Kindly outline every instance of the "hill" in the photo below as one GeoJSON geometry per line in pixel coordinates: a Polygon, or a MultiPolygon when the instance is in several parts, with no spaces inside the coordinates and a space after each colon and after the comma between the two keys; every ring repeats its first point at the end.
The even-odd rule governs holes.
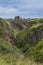
{"type": "MultiPolygon", "coordinates": [[[[33,25],[29,27],[28,25],[26,28],[19,32],[16,38],[17,39],[17,43],[19,47],[24,47],[26,43],[27,44],[28,44],[32,46],[36,45],[42,38],[43,40],[43,23],[39,21],[37,22],[36,20],[36,23],[32,24],[33,25]],[[21,46],[19,46],[19,45],[20,45],[21,46]]],[[[35,22],[35,21],[34,20],[34,22],[35,22]]]]}
{"type": "Polygon", "coordinates": [[[14,45],[15,41],[15,40],[13,28],[10,23],[10,22],[5,20],[1,18],[0,19],[0,37],[6,39],[4,40],[9,41],[13,43],[14,45]]]}
{"type": "Polygon", "coordinates": [[[29,28],[29,26],[25,29],[18,33],[17,38],[17,47],[21,49],[23,52],[24,53],[26,53],[26,57],[31,58],[31,60],[35,61],[37,63],[38,62],[43,63],[43,39],[42,41],[43,37],[43,22],[40,21],[40,19],[36,19],[36,21],[33,21],[37,23],[33,23],[29,28]],[[39,21],[38,22],[38,20],[39,20],[39,21]]]}
{"type": "Polygon", "coordinates": [[[6,19],[0,18],[0,65],[43,65],[43,18],[36,18],[32,19],[28,18],[29,19],[23,19],[18,16],[17,16],[13,19],[6,19]]]}
{"type": "Polygon", "coordinates": [[[26,52],[26,56],[30,58],[32,59],[30,60],[34,60],[34,61],[43,63],[43,39],[40,41],[39,41],[37,45],[28,49],[26,52]]]}
{"type": "Polygon", "coordinates": [[[18,65],[20,63],[17,63],[22,61],[24,57],[22,52],[15,46],[12,46],[10,42],[5,41],[5,40],[0,38],[0,65],[18,65]]]}

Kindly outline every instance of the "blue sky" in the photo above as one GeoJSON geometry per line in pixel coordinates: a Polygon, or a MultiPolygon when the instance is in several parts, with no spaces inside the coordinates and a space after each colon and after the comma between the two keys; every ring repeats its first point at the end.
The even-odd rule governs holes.
{"type": "Polygon", "coordinates": [[[20,16],[24,18],[26,17],[27,18],[33,18],[37,17],[35,18],[39,17],[43,17],[43,0],[0,0],[0,17],[7,18],[12,18],[16,16],[20,16]]]}

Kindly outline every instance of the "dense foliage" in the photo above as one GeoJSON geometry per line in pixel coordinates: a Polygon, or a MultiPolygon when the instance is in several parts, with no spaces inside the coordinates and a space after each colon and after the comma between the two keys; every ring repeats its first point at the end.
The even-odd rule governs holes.
{"type": "Polygon", "coordinates": [[[32,19],[28,18],[29,19],[23,19],[18,16],[16,17],[14,18],[16,19],[6,19],[6,20],[2,18],[0,18],[0,65],[43,65],[43,18],[36,18],[32,19]]]}

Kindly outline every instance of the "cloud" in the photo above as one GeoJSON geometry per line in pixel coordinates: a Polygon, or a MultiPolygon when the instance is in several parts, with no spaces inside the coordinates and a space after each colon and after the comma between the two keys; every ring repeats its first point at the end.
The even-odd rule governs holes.
{"type": "Polygon", "coordinates": [[[0,7],[0,13],[5,13],[9,14],[17,12],[17,9],[16,8],[12,8],[4,7],[0,7]]]}
{"type": "Polygon", "coordinates": [[[21,9],[39,9],[43,8],[43,0],[21,0],[20,4],[19,5],[20,10],[21,9]],[[20,8],[20,7],[21,7],[22,8],[20,8]]]}
{"type": "Polygon", "coordinates": [[[11,17],[13,17],[17,15],[19,13],[17,9],[16,8],[4,7],[0,7],[0,17],[8,17],[6,16],[11,17]]]}
{"type": "Polygon", "coordinates": [[[43,17],[43,0],[19,0],[21,1],[18,7],[18,9],[19,9],[21,13],[19,13],[23,16],[21,17],[43,17]]]}
{"type": "Polygon", "coordinates": [[[43,0],[0,0],[0,17],[8,17],[6,18],[11,17],[13,17],[17,15],[21,16],[22,17],[43,17],[43,0]]]}

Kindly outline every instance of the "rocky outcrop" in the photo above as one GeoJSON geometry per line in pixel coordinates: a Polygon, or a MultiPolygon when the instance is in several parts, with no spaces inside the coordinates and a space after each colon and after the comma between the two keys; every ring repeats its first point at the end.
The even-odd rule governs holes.
{"type": "Polygon", "coordinates": [[[35,44],[41,40],[42,38],[43,40],[43,24],[41,27],[40,25],[37,29],[28,31],[29,32],[26,36],[25,38],[26,42],[31,44],[35,44]]]}
{"type": "Polygon", "coordinates": [[[12,42],[10,43],[15,44],[15,42],[14,31],[10,23],[7,21],[3,19],[0,19],[0,37],[6,40],[7,41],[12,42]]]}

